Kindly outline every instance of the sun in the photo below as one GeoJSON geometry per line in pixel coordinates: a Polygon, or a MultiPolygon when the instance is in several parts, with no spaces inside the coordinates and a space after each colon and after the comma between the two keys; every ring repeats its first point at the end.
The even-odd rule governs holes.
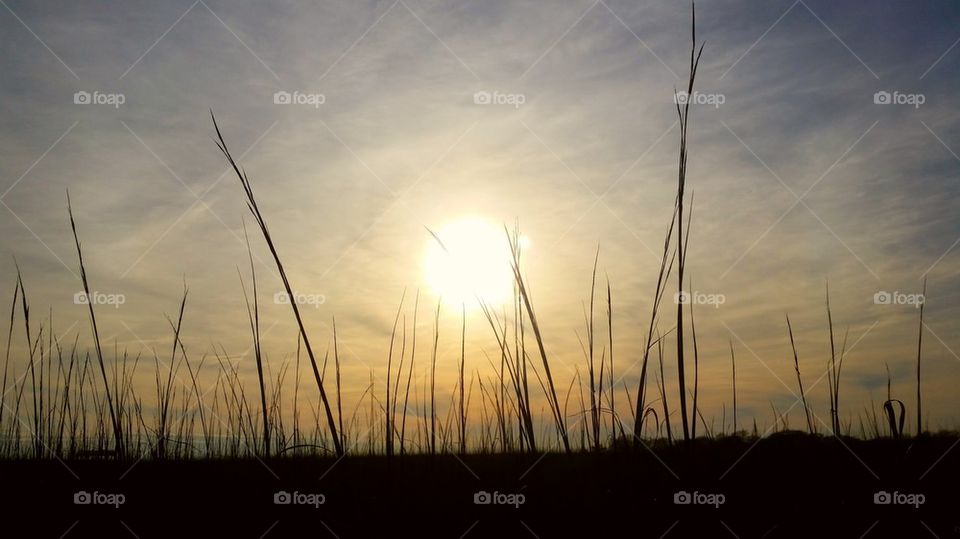
{"type": "MultiPolygon", "coordinates": [[[[513,279],[509,241],[503,227],[480,217],[468,216],[452,221],[433,231],[436,237],[429,235],[423,262],[424,279],[432,291],[448,305],[459,307],[463,305],[467,310],[479,308],[478,298],[487,304],[498,305],[510,299],[513,288],[513,279]]],[[[529,248],[529,239],[524,236],[519,241],[521,250],[529,248]]]]}

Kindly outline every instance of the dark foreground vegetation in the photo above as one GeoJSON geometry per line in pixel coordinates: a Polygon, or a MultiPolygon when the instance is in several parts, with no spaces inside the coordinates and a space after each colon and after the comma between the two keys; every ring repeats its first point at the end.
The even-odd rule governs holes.
{"type": "MultiPolygon", "coordinates": [[[[785,317],[784,338],[789,340],[805,432],[789,430],[789,410],[773,409],[773,427],[738,424],[736,354],[731,344],[731,408],[707,413],[699,403],[699,356],[693,303],[678,300],[670,313],[663,301],[674,278],[678,296],[692,283],[684,275],[691,223],[692,193],[686,194],[688,100],[676,106],[681,130],[677,192],[647,321],[637,323],[645,339],[638,358],[639,379],[628,387],[614,358],[612,285],[597,290],[596,258],[585,315],[584,372],[564,387],[555,381],[521,262],[518,229],[507,231],[515,293],[508,311],[480,302],[499,356],[487,357],[493,377],[468,371],[461,332],[457,384],[436,390],[438,302],[432,338],[417,348],[418,295],[414,298],[409,342],[402,298],[389,341],[385,381],[368,386],[358,402],[343,404],[335,320],[331,348],[315,351],[296,301],[288,301],[299,330],[295,360],[272,366],[260,348],[260,294],[249,244],[250,277],[242,283],[256,368],[256,385],[246,382],[223,348],[197,358],[182,341],[187,290],[170,325],[169,358],[142,358],[153,371],[153,395],[134,380],[142,357],[102,343],[76,222],[67,200],[93,343],[85,351],[77,339],[61,344],[52,320],[32,317],[24,274],[18,273],[10,309],[0,396],[0,537],[602,537],[951,537],[960,535],[960,453],[957,433],[931,434],[922,408],[923,306],[919,309],[914,398],[892,395],[889,369],[886,400],[861,411],[840,398],[847,337],[836,333],[827,289],[824,338],[830,345],[825,374],[829,391],[828,423],[817,416],[805,390],[800,357],[789,317],[785,317]],[[307,371],[317,391],[301,394],[301,371],[307,371]],[[664,360],[675,362],[676,386],[664,376],[664,360]],[[216,380],[201,377],[203,365],[215,362],[216,380]],[[24,344],[20,361],[11,360],[11,341],[24,344]]],[[[275,264],[287,298],[296,297],[246,173],[234,159],[215,121],[216,142],[244,189],[247,206],[275,264]]],[[[686,94],[692,92],[701,53],[693,28],[686,94]]]]}
{"type": "Polygon", "coordinates": [[[588,537],[616,533],[637,537],[948,537],[958,535],[960,452],[950,451],[959,439],[949,434],[901,440],[820,437],[789,431],[758,439],[731,437],[697,441],[689,445],[636,447],[592,453],[426,455],[301,458],[142,461],[37,459],[24,461],[0,461],[5,528],[38,537],[262,537],[588,537]]]}

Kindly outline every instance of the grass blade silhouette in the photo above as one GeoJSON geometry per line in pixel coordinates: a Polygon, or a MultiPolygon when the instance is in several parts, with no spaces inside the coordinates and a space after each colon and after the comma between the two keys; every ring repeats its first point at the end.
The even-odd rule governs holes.
{"type": "MultiPolygon", "coordinates": [[[[71,199],[67,191],[68,212],[78,254],[81,280],[84,287],[91,324],[96,353],[104,387],[105,395],[107,402],[114,435],[115,454],[119,458],[123,458],[123,440],[121,422],[115,409],[113,396],[108,382],[98,330],[86,272],[83,261],[81,245],[72,211],[71,199]]],[[[22,282],[20,291],[23,291],[22,282]]]]}
{"type": "Polygon", "coordinates": [[[337,456],[343,455],[344,450],[332,412],[319,370],[314,352],[311,345],[296,301],[293,300],[295,296],[265,221],[261,213],[252,190],[248,177],[235,161],[228,148],[212,112],[211,116],[218,139],[215,142],[237,176],[245,192],[248,208],[258,224],[276,264],[287,294],[290,299],[289,303],[294,313],[314,374],[326,416],[328,426],[337,456]]]}

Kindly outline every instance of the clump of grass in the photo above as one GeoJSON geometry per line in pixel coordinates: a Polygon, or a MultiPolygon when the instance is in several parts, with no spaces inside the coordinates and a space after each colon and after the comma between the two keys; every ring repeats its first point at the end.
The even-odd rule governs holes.
{"type": "MultiPolygon", "coordinates": [[[[11,306],[9,322],[8,337],[6,345],[3,380],[2,381],[2,389],[0,389],[0,399],[4,399],[7,392],[7,386],[10,363],[10,352],[12,341],[17,302],[19,297],[20,287],[20,276],[18,274],[11,306]]],[[[3,418],[6,405],[0,402],[0,428],[3,424],[3,418]]]]}
{"type": "Polygon", "coordinates": [[[609,277],[606,280],[607,296],[607,321],[608,335],[609,357],[609,365],[608,386],[609,404],[611,412],[611,434],[615,442],[617,434],[617,428],[619,428],[621,438],[625,437],[622,422],[617,414],[615,394],[615,377],[613,323],[612,292],[609,277]]]}
{"type": "MultiPolygon", "coordinates": [[[[690,100],[683,101],[676,99],[677,111],[681,128],[677,190],[670,223],[665,236],[661,259],[641,364],[641,370],[637,393],[634,417],[634,439],[639,443],[644,421],[647,415],[646,396],[647,369],[651,350],[654,345],[653,335],[657,328],[659,307],[675,262],[677,266],[678,288],[682,293],[686,256],[686,249],[689,244],[689,214],[686,236],[683,227],[688,150],[687,146],[690,106],[690,100]],[[676,247],[672,249],[673,237],[676,228],[676,247]]],[[[684,440],[690,440],[691,432],[688,419],[684,348],[684,319],[682,302],[678,302],[676,319],[677,341],[677,373],[679,386],[680,413],[684,440]]],[[[687,95],[692,94],[697,70],[704,44],[697,48],[695,17],[695,9],[692,10],[691,29],[692,44],[690,54],[689,72],[686,87],[687,95]]],[[[669,411],[664,408],[665,422],[669,417],[669,411]]]]}
{"type": "Polygon", "coordinates": [[[656,286],[652,302],[650,319],[647,328],[641,364],[641,369],[637,392],[634,419],[634,440],[640,442],[643,428],[643,424],[647,417],[646,390],[648,367],[651,350],[659,344],[660,336],[654,342],[654,333],[657,329],[659,320],[659,308],[666,290],[666,283],[672,270],[675,258],[670,250],[673,231],[675,226],[677,209],[675,204],[673,216],[665,236],[656,286]]]}
{"type": "Polygon", "coordinates": [[[461,351],[458,366],[459,384],[458,382],[459,392],[458,424],[459,428],[459,452],[464,455],[467,450],[467,409],[465,399],[465,381],[464,377],[465,371],[465,361],[466,357],[465,352],[466,314],[465,305],[461,305],[461,351]]]}
{"type": "MultiPolygon", "coordinates": [[[[528,451],[533,453],[537,452],[537,445],[527,383],[527,371],[526,354],[524,344],[524,325],[522,321],[521,299],[516,285],[513,303],[514,323],[514,346],[511,350],[508,333],[509,324],[505,312],[502,319],[484,302],[480,302],[481,308],[492,330],[501,354],[500,378],[502,406],[506,406],[508,395],[506,388],[508,382],[511,390],[509,401],[516,413],[518,434],[517,438],[518,448],[521,452],[528,451]]],[[[506,413],[504,413],[504,432],[506,432],[506,413]]],[[[508,435],[504,434],[505,442],[508,435]]]]}
{"type": "MultiPolygon", "coordinates": [[[[679,290],[683,290],[683,282],[686,258],[686,247],[685,243],[688,237],[684,237],[683,222],[688,150],[688,128],[691,99],[683,100],[683,105],[677,100],[677,110],[681,130],[679,164],[676,203],[677,235],[677,281],[679,290]]],[[[683,306],[682,302],[677,304],[677,358],[681,422],[685,441],[690,441],[690,430],[689,426],[686,396],[686,384],[684,360],[684,329],[683,306]]],[[[692,13],[691,35],[692,41],[690,55],[689,73],[686,92],[688,96],[693,94],[694,82],[704,44],[697,49],[695,17],[695,7],[692,13]]]]}
{"type": "MultiPolygon", "coordinates": [[[[82,253],[81,245],[72,211],[72,207],[68,191],[67,195],[68,211],[72,230],[78,255],[81,279],[87,299],[87,304],[98,363],[102,377],[103,387],[110,415],[114,440],[114,450],[118,458],[122,458],[124,454],[124,441],[120,419],[114,407],[114,396],[111,392],[109,383],[107,379],[106,371],[93,304],[89,299],[91,295],[82,253]]],[[[26,304],[26,294],[24,290],[24,311],[25,319],[28,319],[28,310],[26,304]]],[[[20,286],[23,291],[22,280],[20,286]]],[[[29,325],[28,327],[28,339],[29,337],[29,325]]]]}
{"type": "Polygon", "coordinates": [[[838,358],[835,347],[834,331],[830,303],[829,285],[826,286],[826,306],[828,322],[830,349],[830,357],[828,361],[828,387],[830,400],[831,422],[831,431],[836,436],[841,435],[842,427],[839,412],[840,380],[842,369],[843,360],[845,356],[848,331],[845,333],[840,353],[838,358]]]}
{"type": "Polygon", "coordinates": [[[509,231],[505,229],[509,242],[511,253],[511,267],[513,272],[514,280],[522,300],[524,309],[533,332],[542,363],[546,379],[546,386],[548,401],[558,433],[564,449],[567,454],[571,452],[565,417],[561,409],[556,393],[555,387],[540,328],[532,303],[527,285],[521,271],[520,262],[520,255],[519,236],[515,235],[511,237],[509,231]]]}
{"type": "Polygon", "coordinates": [[[441,301],[438,299],[434,320],[433,331],[433,343],[431,355],[430,378],[429,386],[430,388],[430,440],[429,449],[431,455],[436,455],[436,449],[437,430],[436,419],[436,375],[437,353],[439,338],[439,325],[441,306],[441,301]]]}
{"type": "MultiPolygon", "coordinates": [[[[581,405],[582,412],[589,416],[590,437],[590,447],[595,451],[602,449],[604,437],[603,432],[605,414],[610,418],[607,436],[611,441],[616,439],[618,427],[623,435],[623,428],[616,411],[616,402],[614,390],[613,316],[611,284],[608,277],[606,284],[606,308],[607,342],[601,351],[599,361],[596,357],[595,303],[599,252],[598,248],[591,276],[590,301],[584,311],[587,341],[586,346],[580,339],[580,344],[587,361],[589,409],[581,405]],[[599,373],[596,372],[599,363],[599,373]]],[[[578,383],[580,377],[578,371],[577,377],[578,383]]]]}
{"type": "Polygon", "coordinates": [[[262,440],[264,456],[270,458],[270,426],[268,415],[261,343],[259,306],[257,281],[255,267],[247,233],[244,225],[244,236],[247,248],[251,275],[252,297],[252,306],[241,278],[241,284],[253,341],[253,347],[256,363],[258,380],[261,398],[262,432],[263,436],[262,440]]]}
{"type": "Polygon", "coordinates": [[[392,373],[393,353],[396,334],[397,326],[401,317],[406,290],[404,291],[397,312],[391,333],[387,362],[387,372],[385,400],[385,449],[387,456],[392,456],[394,445],[394,418],[391,409],[391,392],[390,387],[392,379],[392,373]]]}
{"type": "Polygon", "coordinates": [[[657,384],[660,391],[660,399],[663,411],[663,420],[666,430],[668,443],[673,443],[673,434],[670,419],[670,415],[665,384],[664,372],[663,351],[662,340],[658,338],[657,342],[657,346],[659,369],[659,376],[657,380],[657,384]]]}
{"type": "Polygon", "coordinates": [[[598,248],[593,267],[591,282],[589,306],[589,313],[586,324],[588,356],[588,366],[590,406],[590,424],[593,449],[599,451],[601,442],[600,410],[599,405],[602,399],[602,371],[599,387],[596,381],[596,374],[594,336],[594,306],[597,268],[599,257],[599,248],[598,248]]]}
{"type": "Polygon", "coordinates": [[[165,381],[161,380],[160,359],[155,355],[155,381],[157,397],[159,408],[156,431],[156,445],[155,452],[158,459],[168,458],[168,443],[171,438],[171,423],[170,406],[174,398],[175,387],[173,384],[178,365],[177,358],[178,345],[181,345],[180,337],[188,292],[185,284],[176,324],[168,319],[174,333],[170,362],[167,366],[167,376],[165,381]]]}
{"type": "MultiPolygon", "coordinates": [[[[416,342],[417,317],[419,302],[419,290],[414,301],[414,311],[412,327],[412,343],[405,390],[402,411],[402,416],[400,434],[400,453],[404,454],[405,450],[406,430],[406,421],[411,384],[415,364],[416,342]]],[[[399,381],[399,373],[398,374],[398,383],[399,381]]]]}
{"type": "Polygon", "coordinates": [[[274,259],[286,292],[291,300],[289,302],[300,330],[300,334],[312,366],[331,437],[337,456],[343,455],[344,450],[332,412],[318,367],[313,349],[311,345],[296,301],[293,289],[290,283],[266,223],[261,213],[253,192],[251,184],[245,172],[241,170],[229,150],[214,117],[211,111],[211,116],[218,139],[216,143],[240,181],[245,193],[248,208],[255,219],[274,259]]]}

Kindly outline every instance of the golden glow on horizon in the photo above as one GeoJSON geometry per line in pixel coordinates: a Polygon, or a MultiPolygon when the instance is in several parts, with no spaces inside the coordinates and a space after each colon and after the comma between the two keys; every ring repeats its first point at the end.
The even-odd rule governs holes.
{"type": "MultiPolygon", "coordinates": [[[[504,228],[480,217],[464,217],[448,223],[434,231],[439,239],[429,236],[423,263],[424,279],[433,292],[442,298],[447,305],[459,307],[462,303],[468,309],[479,309],[478,297],[488,304],[498,305],[509,300],[513,286],[513,278],[510,263],[510,249],[504,228]]],[[[522,236],[520,240],[521,249],[529,249],[530,239],[522,236]]]]}

